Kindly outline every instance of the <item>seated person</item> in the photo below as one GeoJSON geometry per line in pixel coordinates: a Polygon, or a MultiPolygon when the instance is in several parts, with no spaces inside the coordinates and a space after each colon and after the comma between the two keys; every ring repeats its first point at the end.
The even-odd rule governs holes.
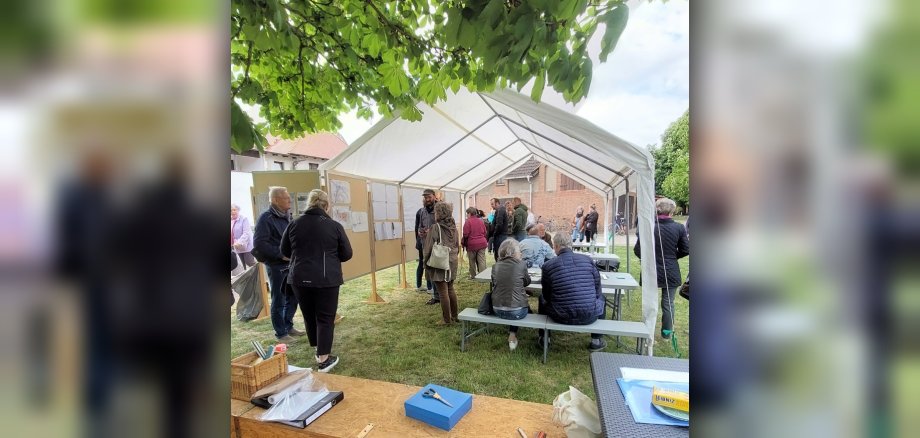
{"type": "MultiPolygon", "coordinates": [[[[492,304],[494,314],[502,319],[517,320],[525,318],[529,312],[528,299],[524,288],[532,283],[526,267],[522,261],[518,242],[513,239],[507,239],[500,246],[497,252],[497,262],[492,268],[492,304]]],[[[508,343],[511,351],[515,350],[518,343],[516,335],[518,327],[510,325],[508,343]]]]}
{"type": "MultiPolygon", "coordinates": [[[[573,252],[570,237],[558,232],[553,238],[553,248],[556,254],[555,258],[542,265],[542,295],[539,300],[538,313],[547,315],[557,323],[571,325],[587,325],[593,323],[604,314],[604,300],[601,289],[599,272],[589,256],[573,252]]],[[[607,345],[601,334],[591,334],[591,342],[588,347],[592,352],[604,349],[607,345]]],[[[539,330],[538,342],[541,348],[543,344],[543,330],[539,330]]]]}
{"type": "Polygon", "coordinates": [[[520,249],[523,260],[528,268],[534,267],[541,268],[546,261],[555,257],[552,247],[539,237],[539,228],[535,225],[527,226],[527,231],[528,235],[520,242],[520,249]]]}

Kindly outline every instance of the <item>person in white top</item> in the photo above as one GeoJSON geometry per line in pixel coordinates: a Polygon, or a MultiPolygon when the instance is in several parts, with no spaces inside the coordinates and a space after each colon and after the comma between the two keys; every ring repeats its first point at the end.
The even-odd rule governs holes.
{"type": "Polygon", "coordinates": [[[239,205],[231,204],[231,246],[234,252],[238,254],[245,268],[256,265],[256,261],[254,257],[251,253],[253,247],[252,228],[249,219],[240,213],[239,205]]]}

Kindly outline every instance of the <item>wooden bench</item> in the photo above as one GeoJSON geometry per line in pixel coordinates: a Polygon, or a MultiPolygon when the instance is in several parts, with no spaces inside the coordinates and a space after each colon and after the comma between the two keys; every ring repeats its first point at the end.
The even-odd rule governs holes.
{"type": "Polygon", "coordinates": [[[304,429],[258,420],[265,410],[244,401],[231,400],[231,438],[253,438],[356,437],[370,422],[374,425],[367,437],[451,436],[455,437],[518,436],[516,430],[519,426],[531,436],[538,431],[543,431],[550,437],[565,436],[562,427],[553,423],[553,406],[549,405],[473,394],[473,407],[449,433],[445,431],[405,416],[404,401],[419,391],[421,387],[338,375],[315,373],[314,377],[327,385],[328,389],[344,391],[344,399],[330,410],[304,429]]]}
{"type": "MultiPolygon", "coordinates": [[[[465,308],[458,316],[461,321],[461,351],[465,351],[465,344],[467,339],[489,328],[485,326],[471,332],[467,332],[467,322],[503,325],[541,329],[555,331],[562,331],[580,333],[596,333],[611,336],[624,336],[637,338],[637,354],[641,352],[642,347],[649,337],[645,324],[638,322],[600,319],[589,325],[567,325],[554,322],[547,315],[528,314],[525,318],[518,320],[503,319],[493,315],[482,315],[474,308],[465,308]]],[[[548,349],[548,336],[544,336],[543,355],[543,363],[546,364],[548,349]]]]}

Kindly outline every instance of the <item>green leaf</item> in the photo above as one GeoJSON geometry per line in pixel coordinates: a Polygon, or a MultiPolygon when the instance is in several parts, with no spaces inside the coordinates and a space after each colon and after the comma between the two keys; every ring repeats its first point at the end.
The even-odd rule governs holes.
{"type": "Polygon", "coordinates": [[[474,46],[478,38],[475,27],[468,19],[461,20],[459,32],[458,37],[458,43],[461,47],[470,48],[474,46]]]}
{"type": "Polygon", "coordinates": [[[447,13],[447,22],[443,33],[445,44],[449,46],[453,46],[457,45],[462,18],[459,9],[455,8],[450,8],[447,13]]]}
{"type": "Polygon", "coordinates": [[[545,75],[541,70],[537,76],[533,87],[531,91],[531,99],[536,102],[540,102],[542,97],[543,91],[545,87],[545,75]]]}
{"type": "Polygon", "coordinates": [[[479,17],[482,20],[493,30],[497,28],[502,21],[506,18],[507,14],[504,3],[504,0],[490,0],[481,13],[479,17]]]}
{"type": "Polygon", "coordinates": [[[614,50],[621,35],[624,30],[628,20],[628,8],[625,4],[621,4],[604,15],[603,20],[606,25],[605,33],[601,41],[601,51],[599,57],[602,62],[606,62],[608,54],[614,50]]]}

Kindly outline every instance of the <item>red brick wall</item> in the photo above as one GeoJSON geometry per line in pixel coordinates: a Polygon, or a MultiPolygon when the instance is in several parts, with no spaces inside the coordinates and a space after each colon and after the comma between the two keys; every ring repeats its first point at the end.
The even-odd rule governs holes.
{"type": "Polygon", "coordinates": [[[571,220],[578,206],[583,206],[587,215],[591,203],[596,203],[599,215],[598,228],[602,232],[606,219],[604,212],[604,197],[588,189],[560,191],[561,182],[560,173],[556,172],[555,183],[552,191],[547,191],[545,187],[547,179],[547,166],[541,165],[537,174],[532,180],[533,184],[532,203],[530,199],[529,184],[519,184],[526,189],[510,194],[508,181],[502,186],[491,185],[476,193],[474,198],[470,200],[471,204],[487,213],[491,210],[490,199],[494,197],[500,198],[520,197],[523,203],[537,216],[542,216],[541,221],[545,223],[553,220],[558,230],[560,226],[571,232],[571,220]]]}

